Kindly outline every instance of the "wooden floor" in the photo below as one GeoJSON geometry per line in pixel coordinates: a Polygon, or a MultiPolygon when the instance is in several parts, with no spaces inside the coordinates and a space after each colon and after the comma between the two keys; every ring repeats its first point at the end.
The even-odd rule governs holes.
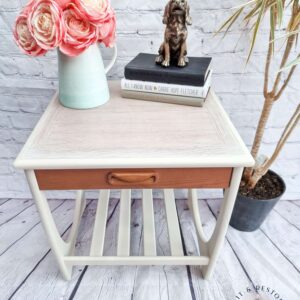
{"type": "MultiPolygon", "coordinates": [[[[300,201],[282,201],[276,207],[260,230],[254,233],[242,233],[230,228],[212,280],[208,282],[202,281],[200,267],[155,266],[155,267],[76,267],[70,282],[62,280],[44,234],[35,206],[31,200],[2,199],[0,205],[0,299],[55,299],[81,299],[85,300],[96,299],[152,300],[161,299],[179,300],[190,299],[220,300],[225,299],[269,299],[300,300],[300,201]],[[247,288],[254,292],[254,286],[261,290],[263,285],[264,292],[257,293],[247,292],[247,288]]],[[[189,256],[197,251],[195,230],[185,200],[177,200],[177,207],[180,218],[181,229],[186,252],[189,256]]],[[[96,207],[96,200],[89,200],[82,221],[76,249],[78,254],[87,254],[92,230],[96,207]]],[[[65,237],[70,229],[74,202],[70,200],[61,201],[49,200],[60,233],[65,237]]],[[[157,255],[170,254],[163,202],[157,198],[154,204],[155,208],[157,243],[157,255]]],[[[119,199],[111,199],[107,225],[107,233],[105,244],[105,254],[115,254],[118,223],[119,199]]],[[[143,251],[141,218],[142,214],[141,201],[132,199],[132,226],[131,253],[136,256],[143,251]]],[[[216,200],[201,200],[200,205],[205,231],[211,233],[215,224],[220,202],[216,200]]]]}

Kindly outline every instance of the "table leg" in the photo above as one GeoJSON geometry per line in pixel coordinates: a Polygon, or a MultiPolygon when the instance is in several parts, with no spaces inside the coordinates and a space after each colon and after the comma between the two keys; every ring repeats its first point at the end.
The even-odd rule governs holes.
{"type": "Polygon", "coordinates": [[[64,257],[68,255],[73,255],[76,240],[79,226],[82,214],[84,210],[86,202],[85,203],[84,191],[78,191],[76,199],[73,221],[72,227],[69,234],[67,241],[64,241],[61,237],[58,231],[46,198],[44,192],[40,190],[37,182],[35,174],[33,170],[27,170],[26,175],[33,197],[40,215],[41,219],[43,225],[52,250],[57,261],[61,272],[63,276],[66,280],[70,280],[72,272],[72,265],[66,265],[64,257]]]}
{"type": "Polygon", "coordinates": [[[199,248],[201,257],[202,256],[209,256],[208,253],[208,249],[207,245],[209,240],[204,232],[201,219],[198,202],[197,190],[195,189],[190,189],[188,192],[188,206],[192,213],[197,235],[199,248]]]}
{"type": "MultiPolygon", "coordinates": [[[[126,255],[118,251],[119,257],[103,257],[95,255],[94,250],[98,250],[103,248],[103,241],[106,223],[102,221],[102,206],[99,207],[99,215],[97,218],[96,227],[100,224],[102,234],[98,237],[98,228],[94,228],[95,236],[93,238],[95,245],[99,239],[101,244],[92,248],[91,256],[74,256],[74,249],[81,217],[85,207],[85,199],[83,191],[78,191],[76,200],[73,223],[68,239],[65,242],[61,237],[54,221],[46,198],[44,192],[40,190],[35,174],[34,170],[27,170],[26,175],[32,194],[36,204],[52,250],[57,261],[63,277],[67,280],[71,280],[72,266],[80,264],[115,264],[126,265],[170,264],[179,265],[183,264],[194,265],[204,265],[203,270],[204,279],[209,279],[211,276],[222,247],[234,205],[242,174],[244,168],[234,168],[232,176],[230,186],[225,192],[225,196],[215,229],[210,239],[206,237],[202,226],[196,190],[189,190],[189,206],[193,215],[195,225],[199,244],[200,256],[186,257],[182,253],[177,251],[177,243],[181,240],[179,231],[172,225],[177,219],[175,202],[171,205],[171,200],[175,201],[172,190],[165,190],[166,209],[169,231],[171,231],[170,240],[171,247],[173,244],[172,256],[164,257],[142,257],[136,256],[128,257],[129,253],[129,244],[128,235],[130,228],[130,191],[123,191],[123,211],[125,218],[121,218],[121,221],[126,219],[125,227],[120,223],[122,231],[126,227],[126,244],[122,243],[124,235],[123,233],[119,234],[119,249],[127,248],[126,255]],[[124,207],[125,199],[127,204],[124,207]]],[[[109,194],[103,194],[106,200],[104,204],[105,210],[108,206],[109,194]]],[[[148,222],[152,227],[152,219],[151,224],[148,222]]]]}
{"type": "Polygon", "coordinates": [[[228,228],[232,212],[239,187],[241,178],[243,172],[243,168],[234,168],[231,180],[230,187],[225,190],[224,200],[218,217],[216,226],[212,235],[210,239],[206,237],[203,230],[199,211],[197,195],[195,190],[189,190],[189,196],[188,201],[189,207],[193,215],[195,226],[196,228],[200,251],[201,255],[208,256],[209,258],[209,263],[207,266],[203,266],[203,275],[205,279],[209,280],[212,275],[215,266],[224,242],[226,233],[228,228]]]}
{"type": "Polygon", "coordinates": [[[226,234],[229,224],[235,202],[239,187],[243,171],[243,168],[234,168],[231,180],[230,187],[225,190],[224,198],[220,212],[218,217],[216,226],[211,238],[208,243],[208,249],[210,260],[208,266],[204,267],[204,278],[208,280],[212,275],[213,270],[215,266],[222,247],[225,239],[226,234]]]}

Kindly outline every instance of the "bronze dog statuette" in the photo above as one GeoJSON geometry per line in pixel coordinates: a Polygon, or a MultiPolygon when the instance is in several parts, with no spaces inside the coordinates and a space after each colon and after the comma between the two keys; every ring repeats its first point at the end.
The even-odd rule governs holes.
{"type": "Polygon", "coordinates": [[[187,56],[187,47],[186,42],[188,34],[187,25],[192,25],[192,20],[189,14],[190,8],[186,0],[170,0],[166,6],[163,19],[163,24],[166,24],[166,28],[164,37],[164,41],[161,46],[159,50],[159,55],[156,59],[156,63],[164,67],[169,67],[171,63],[176,65],[179,67],[185,67],[189,61],[187,56]]]}

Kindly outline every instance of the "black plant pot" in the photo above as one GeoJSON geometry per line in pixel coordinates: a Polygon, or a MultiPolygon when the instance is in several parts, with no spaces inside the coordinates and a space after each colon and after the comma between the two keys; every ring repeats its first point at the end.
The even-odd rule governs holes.
{"type": "Polygon", "coordinates": [[[283,180],[279,175],[272,171],[268,171],[272,174],[277,176],[282,184],[283,188],[283,192],[277,197],[273,199],[264,199],[266,200],[259,199],[255,199],[238,194],[237,197],[232,216],[230,221],[230,225],[239,231],[250,232],[257,230],[262,224],[268,215],[280,199],[286,190],[286,186],[283,180]]]}

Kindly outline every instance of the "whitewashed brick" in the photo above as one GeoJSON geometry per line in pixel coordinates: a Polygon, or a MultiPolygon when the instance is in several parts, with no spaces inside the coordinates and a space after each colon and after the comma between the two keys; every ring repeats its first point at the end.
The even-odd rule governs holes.
{"type": "Polygon", "coordinates": [[[16,142],[14,143],[20,144],[24,144],[28,138],[31,132],[31,130],[27,130],[22,128],[23,129],[19,130],[14,129],[10,130],[10,134],[11,138],[16,142]]]}
{"type": "Polygon", "coordinates": [[[6,12],[7,11],[12,11],[20,9],[20,4],[19,0],[1,0],[0,5],[0,11],[6,12]]]}
{"type": "Polygon", "coordinates": [[[0,158],[7,158],[11,157],[11,152],[9,148],[8,144],[0,144],[0,158]]]}
{"type": "Polygon", "coordinates": [[[5,75],[15,75],[19,73],[19,69],[18,66],[17,66],[14,58],[6,57],[0,57],[0,72],[5,75]]]}
{"type": "Polygon", "coordinates": [[[4,129],[0,128],[0,143],[4,143],[11,140],[11,135],[9,130],[8,129],[4,129]]]}
{"type": "Polygon", "coordinates": [[[6,159],[0,159],[0,174],[3,175],[8,175],[13,173],[13,170],[12,165],[10,160],[6,159]]]}
{"type": "Polygon", "coordinates": [[[58,68],[57,59],[55,58],[56,59],[46,60],[40,60],[40,64],[43,77],[46,78],[53,79],[57,79],[58,75],[58,68]]]}
{"type": "Polygon", "coordinates": [[[10,95],[1,95],[1,102],[0,107],[1,111],[13,112],[17,112],[19,111],[19,107],[17,101],[13,101],[12,96],[10,95]]]}
{"type": "Polygon", "coordinates": [[[19,129],[32,129],[35,125],[39,119],[39,116],[37,116],[29,114],[16,114],[11,116],[10,117],[11,121],[14,128],[19,129]]]}

